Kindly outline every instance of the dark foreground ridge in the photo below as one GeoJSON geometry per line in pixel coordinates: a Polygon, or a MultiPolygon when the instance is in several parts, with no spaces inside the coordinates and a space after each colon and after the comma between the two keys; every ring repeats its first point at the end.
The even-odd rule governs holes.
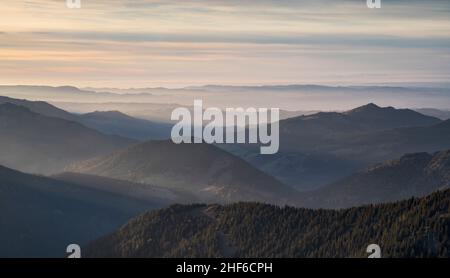
{"type": "Polygon", "coordinates": [[[146,213],[133,219],[114,233],[92,243],[84,249],[84,256],[91,257],[268,257],[367,257],[366,247],[373,242],[381,246],[383,257],[448,257],[450,253],[449,229],[450,225],[450,190],[436,192],[424,198],[416,198],[389,204],[373,205],[342,210],[316,210],[268,205],[253,203],[239,203],[225,206],[213,205],[191,205],[187,206],[175,205],[169,208],[146,213]]]}

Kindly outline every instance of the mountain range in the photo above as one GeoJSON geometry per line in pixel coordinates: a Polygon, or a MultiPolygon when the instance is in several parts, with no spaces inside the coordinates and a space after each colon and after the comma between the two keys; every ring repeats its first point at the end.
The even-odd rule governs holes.
{"type": "MultiPolygon", "coordinates": [[[[72,114],[45,102],[0,97],[0,204],[4,213],[0,219],[0,245],[6,246],[0,256],[64,256],[63,247],[72,242],[83,244],[109,233],[135,215],[149,209],[165,207],[170,204],[185,204],[154,212],[132,221],[110,236],[94,242],[92,246],[102,246],[98,253],[89,249],[92,256],[295,256],[363,256],[362,249],[347,242],[349,249],[336,253],[344,242],[336,239],[326,244],[324,237],[340,238],[344,241],[356,236],[360,245],[372,239],[386,241],[390,256],[413,256],[410,246],[422,256],[444,256],[447,249],[442,237],[429,239],[409,240],[398,250],[395,242],[385,239],[394,236],[389,230],[371,237],[375,231],[363,229],[363,223],[377,226],[386,225],[396,230],[403,219],[421,231],[432,225],[437,235],[442,235],[448,218],[441,210],[448,200],[448,191],[432,193],[449,188],[450,179],[450,120],[445,121],[410,110],[368,104],[345,112],[322,112],[289,118],[280,122],[280,153],[270,156],[259,155],[259,146],[241,144],[223,145],[195,144],[175,144],[168,140],[139,141],[167,132],[166,126],[131,117],[118,111],[93,112],[85,114],[72,114]],[[243,237],[260,235],[268,244],[257,243],[253,249],[243,237]],[[309,209],[279,208],[274,206],[250,203],[230,204],[241,201],[304,207],[309,209]],[[416,221],[412,213],[434,215],[428,224],[416,221]],[[22,173],[15,170],[49,175],[45,177],[22,173]],[[192,203],[219,203],[220,205],[186,205],[192,203]],[[285,246],[289,240],[300,243],[289,248],[285,246]],[[305,236],[290,237],[283,230],[305,236]],[[341,210],[310,210],[312,208],[345,209],[341,210]],[[163,231],[162,241],[153,239],[163,231]],[[118,242],[124,249],[110,248],[118,242]],[[364,222],[366,215],[373,215],[369,222],[364,222]],[[419,196],[420,200],[400,201],[419,196]],[[135,240],[143,249],[135,250],[135,240]],[[402,209],[408,211],[408,215],[400,216],[402,209]],[[398,222],[393,222],[384,215],[390,215],[398,222]],[[349,225],[339,226],[336,219],[349,225]],[[284,239],[277,243],[272,240],[278,237],[284,239]],[[199,244],[209,242],[203,249],[199,244]],[[358,232],[348,231],[349,226],[358,232]],[[248,217],[239,220],[241,214],[248,217]],[[302,223],[301,218],[310,219],[302,223]]],[[[412,237],[417,238],[421,233],[412,233],[412,237]]]]}
{"type": "MultiPolygon", "coordinates": [[[[448,87],[402,86],[333,86],[311,85],[294,85],[252,86],[220,86],[214,85],[179,88],[132,88],[128,89],[106,88],[78,88],[71,86],[52,87],[48,86],[0,86],[0,94],[16,98],[54,102],[93,103],[142,103],[165,104],[175,103],[181,106],[191,106],[194,99],[201,99],[210,106],[223,108],[230,107],[277,107],[283,110],[296,111],[316,110],[323,111],[342,111],[365,104],[370,101],[384,105],[392,105],[398,107],[432,107],[443,110],[448,109],[450,99],[448,87]]],[[[128,111],[119,110],[123,112],[128,113],[128,111]]]]}
{"type": "MultiPolygon", "coordinates": [[[[443,121],[406,109],[383,108],[370,104],[341,113],[331,112],[322,112],[311,115],[291,118],[280,122],[282,144],[281,153],[271,156],[254,155],[253,151],[256,146],[242,145],[225,146],[225,150],[245,158],[249,163],[214,146],[203,144],[174,144],[169,141],[148,141],[140,144],[130,139],[107,135],[85,126],[85,121],[104,122],[98,126],[116,123],[110,129],[119,128],[121,120],[128,129],[124,134],[132,133],[134,126],[139,120],[117,112],[95,112],[82,115],[72,114],[43,102],[35,102],[2,97],[0,106],[1,124],[5,131],[0,136],[3,154],[0,161],[5,166],[32,173],[56,174],[65,171],[87,174],[93,179],[79,178],[85,183],[97,184],[93,175],[159,187],[178,197],[178,201],[216,202],[253,201],[314,207],[345,207],[374,202],[392,201],[413,196],[421,196],[432,191],[416,191],[394,179],[389,181],[382,172],[375,175],[385,183],[399,184],[390,191],[369,196],[357,191],[364,192],[357,181],[368,166],[391,159],[395,159],[406,153],[441,150],[450,148],[450,121],[443,121]],[[315,183],[321,183],[316,187],[311,187],[311,192],[300,193],[284,184],[300,189],[315,183]],[[363,171],[356,174],[358,178],[350,175],[358,171],[363,171]]],[[[426,185],[434,190],[438,181],[445,186],[441,180],[432,182],[429,176],[426,185]]],[[[410,159],[424,156],[429,154],[415,154],[410,159]]],[[[417,171],[413,168],[404,171],[417,171]]]]}
{"type": "Polygon", "coordinates": [[[301,190],[314,190],[357,171],[362,170],[370,165],[399,157],[405,153],[424,152],[433,152],[450,148],[450,120],[444,121],[407,109],[395,109],[391,107],[382,108],[372,103],[343,113],[331,112],[322,112],[306,116],[296,117],[280,121],[280,150],[277,154],[270,156],[259,155],[257,145],[225,145],[221,147],[242,158],[259,169],[275,177],[284,183],[301,190]]]}

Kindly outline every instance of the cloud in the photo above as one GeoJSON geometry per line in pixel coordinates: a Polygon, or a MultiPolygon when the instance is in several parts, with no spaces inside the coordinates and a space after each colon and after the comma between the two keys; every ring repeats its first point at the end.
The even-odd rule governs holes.
{"type": "Polygon", "coordinates": [[[114,32],[92,31],[94,32],[56,32],[48,31],[44,32],[17,33],[17,35],[33,38],[36,40],[54,40],[97,43],[106,42],[127,42],[131,43],[148,42],[200,43],[220,43],[265,44],[307,45],[325,45],[329,47],[338,46],[369,47],[388,47],[411,48],[419,47],[428,48],[450,48],[450,36],[446,37],[433,37],[429,38],[419,37],[408,37],[384,35],[344,34],[340,35],[336,34],[294,34],[296,33],[278,34],[250,33],[248,34],[235,32],[214,34],[215,33],[168,33],[156,32],[152,33],[114,32]]]}
{"type": "Polygon", "coordinates": [[[450,75],[449,61],[450,33],[450,1],[382,0],[383,6],[378,10],[368,9],[364,0],[327,1],[323,0],[163,0],[109,0],[83,1],[82,9],[66,9],[64,0],[28,1],[4,1],[0,3],[2,14],[2,30],[0,34],[0,82],[7,83],[23,79],[34,79],[32,83],[51,82],[106,86],[108,82],[125,86],[150,82],[194,84],[211,83],[281,82],[285,83],[312,82],[383,82],[389,79],[404,81],[437,79],[446,81],[450,75]]]}

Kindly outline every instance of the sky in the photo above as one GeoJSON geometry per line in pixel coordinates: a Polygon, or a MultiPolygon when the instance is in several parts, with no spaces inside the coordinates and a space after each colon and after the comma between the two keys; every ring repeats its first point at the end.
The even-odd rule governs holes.
{"type": "Polygon", "coordinates": [[[81,0],[82,9],[68,9],[64,0],[10,0],[0,2],[0,84],[53,85],[72,85],[82,87],[115,87],[119,88],[142,87],[178,87],[209,84],[238,85],[291,84],[366,84],[398,82],[450,82],[450,1],[444,0],[417,1],[413,0],[382,0],[382,9],[368,9],[365,0],[326,1],[322,0],[182,0],[81,0]]]}

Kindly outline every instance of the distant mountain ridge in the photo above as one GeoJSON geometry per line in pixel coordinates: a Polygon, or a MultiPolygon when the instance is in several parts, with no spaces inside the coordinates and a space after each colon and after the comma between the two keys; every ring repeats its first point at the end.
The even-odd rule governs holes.
{"type": "Polygon", "coordinates": [[[419,126],[424,126],[436,124],[440,122],[440,119],[422,114],[410,109],[396,109],[392,107],[380,107],[372,103],[350,110],[344,113],[351,118],[353,122],[368,126],[372,129],[385,129],[406,127],[419,126]]]}
{"type": "Polygon", "coordinates": [[[83,160],[97,155],[104,154],[123,148],[136,142],[134,140],[116,136],[105,135],[96,130],[88,128],[78,123],[55,117],[50,117],[35,113],[24,107],[9,103],[0,104],[0,164],[16,169],[32,173],[50,174],[62,171],[66,165],[79,160],[83,160]]]}
{"type": "Polygon", "coordinates": [[[31,91],[37,99],[43,96],[50,96],[63,98],[67,96],[76,96],[81,97],[81,96],[94,99],[99,96],[113,96],[116,94],[105,92],[97,92],[85,90],[80,89],[74,86],[43,86],[21,85],[11,85],[7,86],[0,86],[0,95],[10,95],[14,97],[18,97],[29,98],[31,91]]]}
{"type": "Polygon", "coordinates": [[[170,137],[171,125],[140,119],[134,118],[118,111],[96,111],[91,113],[81,114],[73,114],[52,105],[43,101],[33,101],[17,99],[8,97],[0,96],[0,104],[10,103],[25,107],[34,112],[46,116],[55,117],[71,121],[77,122],[86,126],[100,131],[107,134],[116,135],[139,140],[158,139],[166,139],[170,137]]]}
{"type": "MultiPolygon", "coordinates": [[[[291,136],[293,140],[303,140],[298,144],[307,144],[309,140],[313,139],[318,140],[335,140],[348,135],[349,132],[371,132],[397,128],[409,127],[426,126],[440,123],[442,121],[437,118],[424,115],[409,109],[396,109],[392,107],[380,107],[372,103],[341,113],[335,112],[321,112],[309,115],[290,118],[280,122],[280,138],[291,136]]],[[[288,143],[290,138],[284,138],[288,143]]]]}
{"type": "Polygon", "coordinates": [[[12,86],[0,86],[0,94],[16,98],[24,98],[32,100],[41,100],[55,102],[84,102],[91,103],[96,102],[100,103],[111,102],[133,102],[160,103],[161,97],[165,97],[165,103],[171,103],[175,102],[184,105],[189,105],[193,95],[200,94],[208,103],[212,103],[216,106],[223,104],[236,106],[223,97],[233,98],[229,93],[248,97],[239,99],[238,105],[244,106],[255,106],[255,95],[261,97],[266,94],[273,94],[277,97],[283,96],[284,101],[272,101],[267,97],[263,103],[258,101],[257,107],[269,107],[273,105],[281,109],[292,110],[342,110],[361,105],[369,101],[401,107],[432,107],[442,109],[448,109],[449,93],[450,89],[446,87],[408,86],[387,86],[383,85],[375,86],[335,86],[299,84],[286,85],[237,86],[219,85],[194,86],[177,88],[163,88],[159,87],[147,88],[131,88],[127,89],[113,88],[86,88],[82,89],[71,86],[54,87],[50,86],[26,86],[22,85],[12,86]],[[327,102],[332,102],[333,106],[323,104],[327,102]],[[307,97],[312,93],[312,98],[307,97]],[[178,98],[174,95],[182,97],[178,98]]]}
{"type": "Polygon", "coordinates": [[[384,91],[388,90],[393,92],[418,91],[431,91],[448,92],[448,88],[430,87],[412,87],[388,85],[360,85],[338,86],[327,85],[311,84],[298,84],[276,85],[245,85],[241,86],[237,85],[219,85],[209,84],[211,85],[195,86],[190,86],[183,89],[200,89],[216,91],[221,91],[225,90],[230,91],[249,91],[253,90],[282,91],[321,91],[319,92],[328,91],[334,91],[349,90],[358,92],[359,91],[384,91]]]}

